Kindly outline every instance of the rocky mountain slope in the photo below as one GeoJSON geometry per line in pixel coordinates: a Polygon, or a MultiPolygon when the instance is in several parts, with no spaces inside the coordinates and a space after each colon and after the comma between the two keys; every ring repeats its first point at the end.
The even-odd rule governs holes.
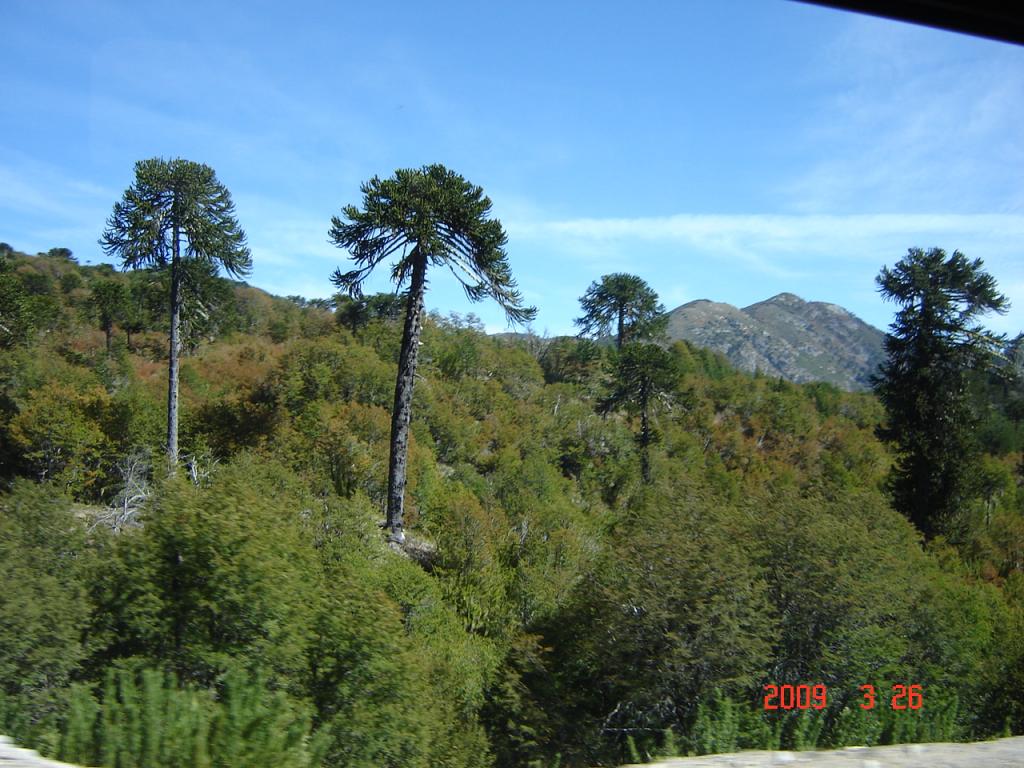
{"type": "Polygon", "coordinates": [[[782,377],[796,382],[827,381],[847,390],[868,389],[869,378],[883,359],[883,332],[864,322],[840,306],[821,302],[808,302],[793,294],[783,293],[740,310],[732,305],[704,300],[693,301],[671,311],[667,333],[671,340],[683,339],[723,353],[738,368],[782,377]]]}

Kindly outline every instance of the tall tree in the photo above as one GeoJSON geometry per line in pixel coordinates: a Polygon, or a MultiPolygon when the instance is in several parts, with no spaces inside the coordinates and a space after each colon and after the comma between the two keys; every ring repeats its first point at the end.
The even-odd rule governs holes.
{"type": "Polygon", "coordinates": [[[362,185],[363,207],[345,206],[340,217],[333,217],[329,237],[334,244],[349,251],[357,268],[347,272],[336,270],[332,277],[334,284],[355,298],[361,296],[363,283],[380,262],[393,255],[398,257],[391,267],[391,277],[400,291],[408,282],[404,325],[392,416],[386,525],[392,541],[403,542],[404,498],[409,429],[416,363],[423,318],[428,266],[447,266],[463,286],[469,300],[478,301],[490,296],[502,307],[511,323],[526,322],[534,317],[537,309],[523,306],[522,297],[511,274],[505,250],[507,236],[498,220],[490,218],[491,202],[481,189],[438,163],[417,169],[400,169],[390,179],[373,178],[362,185]]]}
{"type": "Polygon", "coordinates": [[[123,321],[127,316],[129,301],[129,294],[125,285],[116,281],[108,279],[100,279],[93,284],[90,302],[96,313],[100,328],[105,333],[106,351],[109,356],[111,349],[111,343],[114,324],[123,321]]]}
{"type": "Polygon", "coordinates": [[[154,158],[137,162],[135,166],[135,181],[116,204],[100,242],[106,255],[120,257],[123,269],[150,266],[168,270],[170,319],[168,382],[167,457],[172,472],[178,459],[178,381],[182,312],[190,264],[223,268],[228,274],[238,277],[249,274],[252,263],[245,236],[236,219],[230,194],[209,166],[178,158],[169,160],[154,158]]]}
{"type": "Polygon", "coordinates": [[[974,432],[978,417],[973,411],[967,385],[969,371],[990,368],[1004,339],[990,335],[976,320],[989,311],[1004,313],[1009,306],[1006,297],[997,292],[995,279],[984,271],[982,259],[969,260],[957,250],[949,257],[942,249],[913,249],[891,269],[884,267],[876,280],[883,298],[901,305],[884,343],[887,357],[874,381],[876,391],[888,414],[888,423],[881,435],[896,444],[897,460],[890,479],[894,505],[909,518],[928,539],[940,533],[956,536],[965,502],[970,498],[979,451],[974,432]]]}
{"type": "Polygon", "coordinates": [[[657,293],[640,277],[622,272],[603,276],[600,281],[593,282],[580,300],[584,315],[573,322],[580,328],[580,335],[598,337],[608,336],[614,330],[617,348],[621,349],[624,344],[653,337],[664,331],[668,321],[664,306],[659,303],[657,293]]]}
{"type": "Polygon", "coordinates": [[[650,461],[650,446],[659,438],[651,422],[655,409],[666,401],[666,396],[672,392],[678,380],[678,372],[674,358],[669,352],[653,344],[630,343],[619,350],[614,360],[614,371],[611,391],[601,402],[600,409],[606,413],[623,407],[628,413],[641,417],[640,431],[636,439],[640,450],[642,475],[645,482],[651,482],[650,461]]]}

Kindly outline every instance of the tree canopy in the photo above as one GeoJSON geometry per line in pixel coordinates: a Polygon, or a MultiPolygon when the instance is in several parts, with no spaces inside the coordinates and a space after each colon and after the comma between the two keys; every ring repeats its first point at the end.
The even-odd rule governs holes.
{"type": "Polygon", "coordinates": [[[230,193],[209,166],[180,158],[169,159],[153,158],[135,164],[135,180],[114,207],[100,242],[106,255],[120,258],[123,268],[137,268],[145,266],[172,267],[180,260],[193,260],[214,264],[236,278],[250,274],[252,264],[244,233],[238,225],[230,193]]]}
{"type": "Polygon", "coordinates": [[[631,341],[639,341],[657,336],[664,330],[667,323],[664,306],[659,303],[657,293],[643,280],[637,276],[623,273],[604,275],[600,281],[593,282],[580,300],[584,315],[573,322],[580,328],[580,335],[600,338],[613,334],[618,348],[631,341]]]}
{"type": "Polygon", "coordinates": [[[929,538],[940,533],[957,535],[967,502],[975,492],[979,451],[974,429],[979,421],[966,388],[969,372],[990,367],[1003,340],[988,333],[976,320],[987,312],[1005,312],[1009,301],[997,291],[995,279],[983,269],[982,259],[969,260],[958,250],[948,257],[943,250],[913,248],[892,268],[884,267],[876,280],[881,296],[900,305],[884,344],[887,357],[875,381],[875,389],[889,416],[883,435],[895,444],[898,458],[890,481],[894,503],[929,538]]]}
{"type": "Polygon", "coordinates": [[[641,474],[646,483],[651,481],[650,458],[650,446],[658,438],[651,421],[655,409],[666,406],[669,393],[673,392],[678,382],[679,370],[672,355],[660,347],[652,344],[630,343],[623,347],[612,360],[612,382],[610,390],[599,406],[605,413],[621,408],[640,417],[641,425],[637,439],[641,455],[641,474]]]}
{"type": "Polygon", "coordinates": [[[502,307],[512,322],[527,322],[535,316],[536,308],[523,306],[522,297],[511,274],[505,250],[507,238],[499,220],[490,218],[492,205],[481,189],[440,164],[414,169],[400,169],[389,179],[373,178],[362,185],[363,208],[349,205],[342,209],[343,217],[333,216],[329,236],[334,244],[349,251],[357,268],[344,273],[336,269],[332,279],[336,286],[354,295],[360,295],[363,282],[380,262],[394,255],[399,255],[391,269],[391,277],[399,289],[412,280],[418,263],[447,267],[461,284],[468,298],[474,301],[491,298],[502,307]]]}
{"type": "Polygon", "coordinates": [[[97,316],[101,330],[105,332],[106,346],[109,355],[114,324],[127,317],[128,310],[129,294],[125,285],[110,279],[97,280],[92,287],[92,304],[97,316]]]}

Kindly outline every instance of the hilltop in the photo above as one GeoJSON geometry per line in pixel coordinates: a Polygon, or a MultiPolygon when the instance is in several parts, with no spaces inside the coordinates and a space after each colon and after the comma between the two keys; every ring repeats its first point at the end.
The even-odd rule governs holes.
{"type": "MultiPolygon", "coordinates": [[[[797,383],[826,382],[846,391],[865,391],[870,389],[870,378],[884,358],[882,344],[885,334],[840,306],[824,302],[809,302],[791,293],[782,293],[741,309],[730,304],[701,298],[670,310],[666,334],[668,342],[683,341],[724,355],[732,366],[747,373],[759,373],[797,383]]],[[[544,340],[528,333],[505,332],[492,335],[494,339],[543,345],[549,342],[574,338],[566,335],[544,340]]]]}
{"type": "Polygon", "coordinates": [[[685,340],[724,354],[735,367],[750,372],[756,371],[795,382],[825,381],[848,391],[864,390],[869,387],[871,375],[883,358],[882,344],[884,333],[861,320],[844,308],[834,304],[807,301],[791,293],[782,293],[741,309],[729,304],[698,299],[673,309],[669,314],[668,337],[673,340],[685,340]]]}

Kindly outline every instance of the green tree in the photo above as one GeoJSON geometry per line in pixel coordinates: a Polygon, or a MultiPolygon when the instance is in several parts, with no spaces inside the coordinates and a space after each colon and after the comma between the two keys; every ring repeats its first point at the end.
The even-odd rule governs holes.
{"type": "Polygon", "coordinates": [[[0,349],[8,349],[28,340],[34,325],[29,298],[13,267],[9,256],[10,252],[0,248],[0,349]]]}
{"type": "Polygon", "coordinates": [[[393,541],[404,541],[403,524],[409,430],[414,380],[423,321],[427,266],[447,266],[461,283],[470,301],[493,298],[504,310],[510,322],[526,322],[534,317],[537,309],[523,306],[522,297],[510,272],[506,251],[507,236],[498,220],[490,218],[491,202],[479,187],[437,163],[417,169],[400,169],[388,180],[375,177],[362,185],[363,207],[345,206],[342,217],[333,217],[329,237],[338,246],[349,251],[357,268],[344,273],[337,269],[331,279],[337,287],[358,298],[364,281],[380,262],[393,255],[398,255],[390,274],[400,290],[408,282],[408,294],[392,416],[386,525],[393,541]]]}
{"type": "Polygon", "coordinates": [[[155,489],[143,512],[144,525],[129,535],[118,537],[92,586],[96,608],[91,636],[106,647],[97,663],[107,663],[119,657],[142,656],[168,666],[184,680],[207,686],[235,664],[251,669],[261,667],[281,678],[294,679],[304,671],[304,656],[312,614],[319,598],[315,552],[300,528],[298,506],[308,502],[276,464],[244,458],[220,467],[207,487],[198,488],[176,476],[155,489]]]}
{"type": "Polygon", "coordinates": [[[91,303],[95,311],[101,330],[105,332],[106,352],[110,355],[113,329],[115,323],[122,322],[126,315],[126,310],[128,306],[129,296],[126,286],[113,280],[104,279],[96,281],[92,288],[91,303]]]}
{"type": "Polygon", "coordinates": [[[401,316],[408,298],[404,293],[383,292],[369,296],[360,296],[354,297],[343,294],[337,296],[335,300],[335,319],[338,324],[346,326],[354,333],[373,319],[389,321],[396,320],[401,316]]]}
{"type": "Polygon", "coordinates": [[[601,402],[600,407],[604,413],[623,407],[629,414],[640,416],[641,425],[637,440],[640,450],[642,475],[645,482],[651,482],[650,463],[650,447],[658,438],[651,422],[654,410],[674,389],[679,377],[674,356],[656,345],[633,343],[626,345],[614,359],[614,378],[611,391],[601,402]]]}
{"type": "Polygon", "coordinates": [[[972,483],[979,454],[974,431],[978,418],[971,406],[967,385],[969,371],[990,368],[1002,339],[991,336],[975,319],[990,311],[1002,313],[1009,307],[1006,297],[997,292],[995,279],[984,271],[982,259],[969,260],[957,250],[949,257],[942,249],[913,249],[891,269],[885,266],[876,280],[883,298],[901,305],[884,343],[887,357],[874,381],[876,391],[887,412],[889,421],[881,435],[895,444],[898,458],[890,480],[895,507],[906,515],[928,539],[940,533],[956,534],[964,504],[973,493],[972,483]]]}
{"type": "Polygon", "coordinates": [[[52,481],[77,497],[101,495],[105,461],[110,445],[104,429],[110,398],[106,390],[97,383],[74,382],[50,380],[32,388],[20,402],[18,410],[9,423],[7,438],[19,457],[19,464],[42,481],[52,481]]]}
{"type": "Polygon", "coordinates": [[[682,730],[716,689],[732,695],[748,690],[771,661],[771,638],[776,636],[776,622],[768,601],[767,586],[748,549],[750,540],[738,531],[736,511],[690,487],[683,494],[675,484],[653,485],[648,500],[631,508],[634,518],[622,523],[610,536],[607,552],[576,586],[565,610],[544,627],[543,645],[551,648],[544,669],[529,675],[528,682],[537,692],[547,692],[543,706],[565,766],[618,765],[632,759],[625,738],[631,734],[640,749],[651,752],[666,727],[682,730]]]}
{"type": "Polygon", "coordinates": [[[68,261],[75,262],[73,255],[71,250],[65,247],[60,247],[56,248],[51,248],[47,253],[48,256],[61,259],[68,261]]]}
{"type": "Polygon", "coordinates": [[[126,335],[126,343],[129,350],[131,350],[132,334],[138,334],[146,330],[146,320],[144,309],[135,299],[135,292],[132,291],[130,303],[126,306],[124,317],[122,320],[122,327],[126,335]]]}
{"type": "Polygon", "coordinates": [[[580,328],[580,335],[599,337],[608,336],[614,329],[617,348],[621,349],[625,343],[655,337],[665,329],[668,319],[663,305],[658,302],[658,296],[645,281],[635,275],[617,273],[603,276],[599,282],[594,281],[580,300],[584,315],[573,322],[580,328]]]}
{"type": "Polygon", "coordinates": [[[85,526],[70,511],[70,501],[51,486],[39,485],[18,478],[9,492],[0,496],[0,727],[13,736],[33,742],[40,738],[60,708],[62,691],[76,672],[84,654],[82,640],[89,612],[83,581],[85,566],[85,526]]]}
{"type": "Polygon", "coordinates": [[[178,385],[182,311],[189,263],[221,267],[232,276],[244,276],[250,272],[252,263],[245,236],[234,215],[234,205],[228,191],[209,166],[178,158],[170,160],[154,158],[135,163],[135,181],[115,205],[100,242],[105,254],[120,257],[124,268],[153,266],[169,272],[170,333],[169,338],[167,447],[168,462],[173,472],[178,456],[178,385]]]}
{"type": "Polygon", "coordinates": [[[546,343],[539,355],[539,362],[548,384],[562,382],[583,383],[594,378],[594,373],[601,367],[602,353],[598,344],[588,339],[580,339],[573,337],[558,337],[546,343]]]}
{"type": "Polygon", "coordinates": [[[396,320],[400,318],[409,298],[403,293],[381,292],[366,298],[366,307],[370,319],[383,320],[387,321],[396,320]]]}
{"type": "Polygon", "coordinates": [[[367,303],[365,297],[354,298],[347,295],[337,295],[335,302],[335,320],[339,326],[345,326],[354,334],[368,321],[367,303]]]}

